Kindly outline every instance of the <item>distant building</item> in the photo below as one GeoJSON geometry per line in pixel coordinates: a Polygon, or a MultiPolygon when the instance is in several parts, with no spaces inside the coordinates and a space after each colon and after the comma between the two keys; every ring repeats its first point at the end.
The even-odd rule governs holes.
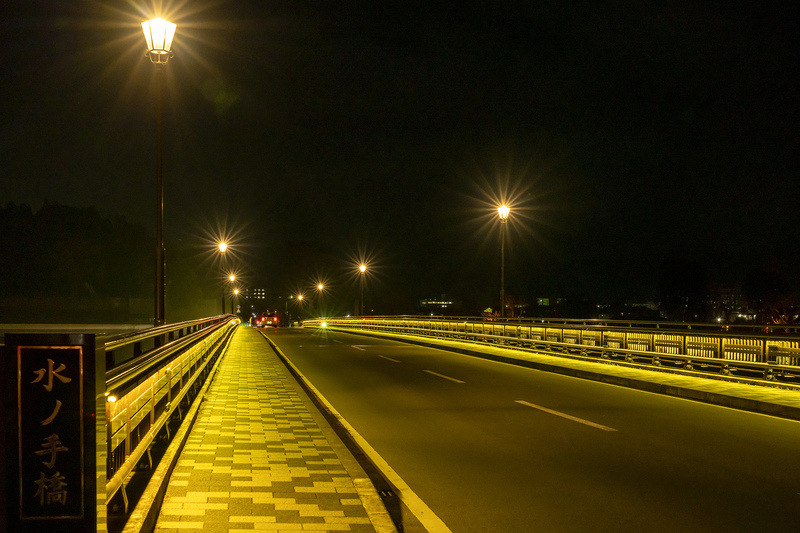
{"type": "Polygon", "coordinates": [[[433,314],[452,314],[454,310],[460,307],[461,303],[460,301],[452,298],[445,294],[444,294],[439,298],[425,299],[419,300],[419,307],[421,311],[433,314]]]}
{"type": "Polygon", "coordinates": [[[246,288],[248,289],[243,289],[241,293],[244,298],[262,300],[267,298],[267,294],[266,289],[262,288],[252,288],[254,289],[246,288]]]}

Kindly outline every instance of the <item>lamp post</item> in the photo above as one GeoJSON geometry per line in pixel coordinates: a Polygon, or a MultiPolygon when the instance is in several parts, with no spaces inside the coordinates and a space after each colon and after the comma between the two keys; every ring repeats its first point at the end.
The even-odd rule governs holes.
{"type": "Polygon", "coordinates": [[[319,311],[320,316],[322,316],[324,312],[323,307],[323,294],[324,288],[325,288],[323,283],[318,283],[316,287],[318,294],[318,302],[317,306],[319,311]]]}
{"type": "MultiPolygon", "coordinates": [[[[230,282],[232,286],[234,282],[236,278],[236,277],[233,273],[228,276],[230,282]]],[[[232,298],[231,307],[231,314],[235,314],[234,311],[234,298],[232,298]]],[[[236,288],[235,288],[233,292],[234,292],[234,296],[238,295],[240,289],[236,288]]],[[[223,304],[223,315],[224,313],[224,302],[223,304]]]]}
{"type": "Polygon", "coordinates": [[[157,224],[155,300],[155,311],[154,326],[160,326],[165,324],[165,257],[163,241],[163,179],[162,175],[163,161],[162,120],[162,103],[163,69],[172,53],[171,47],[176,27],[173,23],[157,18],[142,23],[148,50],[146,55],[156,67],[156,124],[156,179],[157,197],[156,202],[157,224]]]}
{"type": "MultiPolygon", "coordinates": [[[[221,261],[222,265],[222,269],[224,272],[226,264],[225,257],[225,253],[228,247],[228,246],[225,242],[221,242],[218,244],[218,248],[222,257],[221,261]]],[[[221,308],[221,312],[224,316],[225,312],[225,288],[223,284],[222,297],[221,308]]],[[[233,281],[233,279],[230,280],[233,281]]]]}
{"type": "Polygon", "coordinates": [[[501,288],[500,293],[501,305],[500,316],[501,318],[505,317],[505,300],[504,277],[504,248],[507,220],[510,212],[510,208],[504,205],[498,208],[498,213],[501,225],[501,234],[500,238],[501,242],[501,288]]]}
{"type": "Polygon", "coordinates": [[[367,269],[366,265],[362,263],[359,267],[359,270],[361,274],[361,279],[360,283],[361,287],[361,298],[360,311],[359,316],[364,316],[364,293],[365,277],[365,273],[367,269]]]}

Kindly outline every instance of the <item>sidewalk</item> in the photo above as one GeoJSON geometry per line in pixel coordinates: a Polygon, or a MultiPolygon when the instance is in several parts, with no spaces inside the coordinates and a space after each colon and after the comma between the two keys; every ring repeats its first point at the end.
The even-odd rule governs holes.
{"type": "Polygon", "coordinates": [[[265,531],[344,531],[381,533],[395,531],[375,490],[366,475],[271,349],[265,339],[253,328],[239,327],[228,351],[222,360],[170,480],[155,530],[157,533],[265,531]]]}

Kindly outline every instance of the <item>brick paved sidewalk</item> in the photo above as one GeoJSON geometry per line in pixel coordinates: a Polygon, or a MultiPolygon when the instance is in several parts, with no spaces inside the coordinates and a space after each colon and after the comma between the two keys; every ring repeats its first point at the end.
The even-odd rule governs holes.
{"type": "MultiPolygon", "coordinates": [[[[222,361],[172,475],[156,527],[156,533],[196,531],[213,532],[266,531],[339,531],[376,532],[368,511],[379,511],[367,492],[374,490],[347,450],[333,433],[259,333],[249,327],[239,327],[222,361]]],[[[378,519],[379,531],[386,531],[385,525],[378,519]]]]}

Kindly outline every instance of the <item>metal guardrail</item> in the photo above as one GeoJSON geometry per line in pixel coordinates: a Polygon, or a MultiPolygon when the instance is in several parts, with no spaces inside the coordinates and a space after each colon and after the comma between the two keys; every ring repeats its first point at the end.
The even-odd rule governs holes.
{"type": "Polygon", "coordinates": [[[159,433],[165,430],[169,439],[169,422],[176,412],[182,418],[183,402],[190,404],[217,359],[225,350],[239,320],[229,315],[160,327],[112,338],[106,344],[106,361],[114,364],[106,373],[106,428],[108,459],[106,493],[108,503],[116,494],[121,492],[124,504],[124,515],[128,514],[129,501],[126,486],[140,462],[147,455],[150,471],[153,467],[151,450],[159,433]]]}
{"type": "Polygon", "coordinates": [[[319,328],[323,322],[332,327],[450,338],[468,342],[497,344],[558,354],[621,360],[630,363],[664,366],[791,383],[800,382],[800,336],[795,326],[733,326],[727,325],[559,319],[507,319],[464,317],[356,317],[307,320],[303,324],[319,328]]]}

